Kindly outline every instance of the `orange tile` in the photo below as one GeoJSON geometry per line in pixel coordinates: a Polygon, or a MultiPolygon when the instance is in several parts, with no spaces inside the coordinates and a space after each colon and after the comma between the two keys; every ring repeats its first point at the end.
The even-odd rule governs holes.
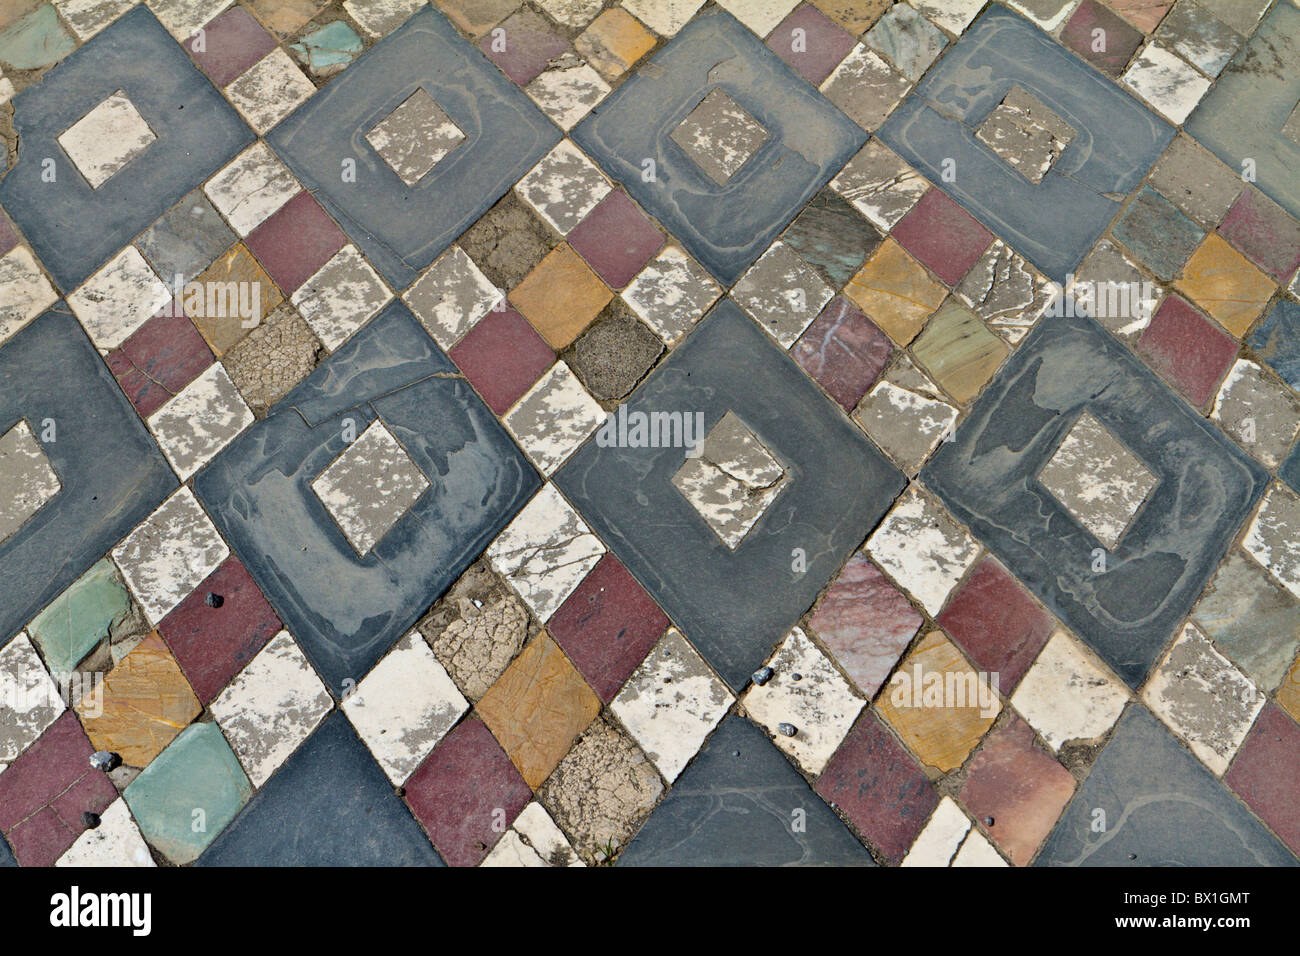
{"type": "Polygon", "coordinates": [[[928,272],[895,241],[891,238],[884,241],[876,252],[850,281],[844,292],[898,345],[905,346],[913,340],[928,318],[942,303],[947,293],[946,288],[931,277],[928,272]]]}
{"type": "Polygon", "coordinates": [[[655,46],[656,37],[622,8],[614,7],[603,12],[575,42],[575,47],[587,60],[589,64],[608,79],[612,80],[620,76],[655,46]]]}
{"type": "Polygon", "coordinates": [[[244,245],[239,243],[217,259],[183,291],[182,305],[216,356],[220,357],[245,338],[283,299],[283,294],[244,245]],[[247,324],[240,311],[241,303],[253,305],[256,293],[257,320],[247,324]]]}
{"type": "Polygon", "coordinates": [[[573,342],[612,298],[614,294],[567,243],[562,243],[551,251],[509,296],[510,301],[554,349],[560,350],[573,342]]]}
{"type": "Polygon", "coordinates": [[[1263,311],[1276,288],[1272,279],[1254,265],[1219,235],[1210,232],[1182,269],[1182,277],[1175,282],[1175,287],[1207,312],[1234,336],[1241,338],[1263,311]]]}

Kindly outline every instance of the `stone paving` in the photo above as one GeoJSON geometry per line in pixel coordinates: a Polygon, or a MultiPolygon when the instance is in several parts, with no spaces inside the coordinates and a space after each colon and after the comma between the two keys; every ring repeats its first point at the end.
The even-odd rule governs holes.
{"type": "Polygon", "coordinates": [[[1300,3],[1269,0],[9,0],[0,14],[0,865],[1297,865],[1300,852],[1300,3]]]}

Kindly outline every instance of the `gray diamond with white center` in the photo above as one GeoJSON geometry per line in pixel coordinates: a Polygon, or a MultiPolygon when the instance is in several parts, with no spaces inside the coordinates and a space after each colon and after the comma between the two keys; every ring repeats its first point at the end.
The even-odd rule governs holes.
{"type": "Polygon", "coordinates": [[[369,131],[365,138],[408,187],[413,186],[426,175],[447,155],[467,137],[424,88],[419,88],[386,118],[369,131]]]}
{"type": "Polygon", "coordinates": [[[1109,550],[1114,548],[1158,480],[1132,452],[1091,415],[1085,412],[1079,418],[1039,474],[1038,480],[1067,510],[1085,528],[1109,550]]]}
{"type": "Polygon", "coordinates": [[[768,138],[768,131],[721,88],[714,88],[669,135],[710,178],[720,185],[725,185],[762,145],[768,138]]]}
{"type": "Polygon", "coordinates": [[[410,459],[398,441],[381,422],[376,421],[312,482],[313,489],[359,555],[365,556],[408,511],[430,485],[429,481],[410,459]]]}
{"type": "Polygon", "coordinates": [[[43,450],[25,421],[20,421],[0,438],[0,544],[8,539],[61,490],[61,484],[43,450]]]}
{"type": "Polygon", "coordinates": [[[58,137],[59,144],[92,187],[96,189],[145,151],[158,138],[123,91],[118,90],[100,103],[58,137]]]}
{"type": "Polygon", "coordinates": [[[699,455],[687,459],[672,478],[672,483],[730,549],[734,550],[780,494],[787,480],[782,465],[734,413],[728,411],[706,437],[699,455]]]}
{"type": "Polygon", "coordinates": [[[977,131],[977,137],[986,144],[1001,158],[1032,182],[1039,183],[1075,136],[1076,131],[1038,99],[1018,86],[1013,86],[1005,98],[988,116],[977,131]]]}

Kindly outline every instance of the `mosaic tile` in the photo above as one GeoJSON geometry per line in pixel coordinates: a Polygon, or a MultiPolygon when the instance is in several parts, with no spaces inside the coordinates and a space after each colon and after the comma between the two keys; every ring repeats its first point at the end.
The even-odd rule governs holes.
{"type": "Polygon", "coordinates": [[[1300,224],[1263,193],[1247,188],[1228,213],[1218,231],[1236,248],[1244,253],[1257,265],[1279,282],[1285,282],[1300,265],[1300,224]]]}
{"type": "Polygon", "coordinates": [[[568,243],[562,243],[546,256],[533,271],[510,295],[510,301],[554,349],[561,349],[573,342],[612,298],[613,293],[568,243]]]}
{"type": "Polygon", "coordinates": [[[129,336],[119,349],[111,351],[106,357],[106,362],[137,412],[147,418],[172,399],[212,364],[214,358],[201,333],[174,300],[129,336]]]}
{"type": "Polygon", "coordinates": [[[1111,228],[1113,235],[1162,280],[1167,282],[1177,274],[1204,237],[1204,232],[1190,219],[1179,211],[1175,205],[1153,190],[1144,188],[1111,228]]]}
{"type": "Polygon", "coordinates": [[[1217,76],[1227,64],[1245,39],[1221,20],[1191,0],[1184,0],[1175,4],[1154,35],[1154,39],[1191,63],[1208,76],[1217,76]]]}
{"type": "Polygon", "coordinates": [[[907,346],[921,330],[927,320],[942,304],[946,296],[945,288],[929,276],[925,269],[891,238],[886,240],[847,285],[845,295],[858,305],[898,346],[907,346]]]}
{"type": "Polygon", "coordinates": [[[783,233],[782,242],[791,248],[807,263],[820,271],[835,288],[840,288],[857,272],[866,258],[879,245],[880,235],[850,204],[832,191],[822,190],[783,233]]]}
{"type": "Polygon", "coordinates": [[[503,672],[522,647],[530,631],[529,611],[483,560],[470,568],[416,626],[462,692],[471,702],[480,699],[503,672]]]}
{"type": "Polygon", "coordinates": [[[568,42],[547,21],[529,8],[525,7],[510,15],[498,28],[507,42],[503,44],[492,42],[494,37],[485,37],[479,44],[479,49],[513,81],[521,87],[525,86],[544,70],[549,61],[563,54],[568,48],[568,42]]]}
{"type": "MultiPolygon", "coordinates": [[[[315,274],[346,243],[346,237],[305,189],[289,200],[248,235],[244,244],[256,257],[280,291],[291,296],[304,282],[315,274]]],[[[264,306],[263,313],[269,313],[271,308],[264,306]]]]}
{"type": "Polygon", "coordinates": [[[985,327],[978,317],[956,302],[949,302],[937,310],[911,345],[912,353],[945,391],[960,403],[969,402],[989,380],[1009,353],[1005,343],[985,327]]]}
{"type": "Polygon", "coordinates": [[[1240,667],[1263,692],[1271,691],[1283,681],[1300,643],[1300,610],[1295,599],[1256,563],[1234,552],[1222,564],[1193,612],[1193,620],[1219,650],[1240,667]]]}
{"type": "Polygon", "coordinates": [[[1041,28],[1049,33],[1055,30],[1069,15],[1074,5],[1074,0],[1008,0],[1009,6],[1028,17],[1041,28]]]}
{"type": "Polygon", "coordinates": [[[564,362],[560,361],[542,376],[503,418],[504,423],[538,469],[547,476],[554,473],[604,420],[601,409],[564,362]]]}
{"type": "Polygon", "coordinates": [[[1178,135],[1152,170],[1149,183],[1185,213],[1204,227],[1211,228],[1219,223],[1242,191],[1243,185],[1240,175],[1227,167],[1186,135],[1178,135]]]}
{"type": "Polygon", "coordinates": [[[903,867],[944,867],[949,866],[971,832],[971,822],[950,797],[944,796],[899,865],[903,867]]]}
{"type": "Polygon", "coordinates": [[[65,867],[113,866],[118,867],[152,867],[156,865],[138,828],[131,818],[124,801],[116,800],[102,813],[97,827],[84,831],[54,865],[65,867]]]}
{"type": "Polygon", "coordinates": [[[67,302],[96,346],[102,349],[110,349],[121,344],[126,338],[172,299],[172,293],[153,271],[135,247],[127,247],[67,298],[67,302]]]}
{"type": "Polygon", "coordinates": [[[622,299],[670,346],[688,332],[723,291],[696,261],[676,246],[668,244],[658,253],[622,292],[622,299]]]}
{"type": "Polygon", "coordinates": [[[951,434],[959,413],[957,409],[946,401],[925,375],[903,358],[877,383],[863,399],[853,413],[854,419],[875,442],[910,476],[914,476],[925,461],[945,438],[951,434]]]}
{"type": "Polygon", "coordinates": [[[245,401],[256,416],[261,417],[281,398],[306,377],[326,354],[326,350],[310,327],[290,305],[284,304],[222,357],[222,363],[245,401]]]}
{"type": "Polygon", "coordinates": [[[218,172],[204,187],[205,194],[240,236],[246,236],[300,192],[301,188],[293,176],[264,143],[259,141],[218,172]]]}
{"type": "Polygon", "coordinates": [[[1021,257],[999,240],[995,240],[975,263],[955,290],[958,297],[996,332],[1013,345],[1020,341],[1047,309],[1051,295],[1049,284],[1021,257]]]}
{"type": "Polygon", "coordinates": [[[620,7],[614,7],[603,11],[575,41],[575,47],[592,66],[607,80],[613,80],[624,73],[655,46],[655,37],[630,14],[620,7]]]}
{"type": "Polygon", "coordinates": [[[135,0],[58,0],[55,5],[61,16],[80,40],[84,41],[96,34],[114,20],[135,6],[135,0]]]}
{"type": "Polygon", "coordinates": [[[1274,484],[1269,490],[1249,526],[1242,543],[1247,552],[1293,595],[1300,596],[1300,557],[1290,539],[1291,530],[1300,514],[1300,498],[1284,487],[1274,484]]]}
{"type": "Polygon", "coordinates": [[[203,193],[196,191],[189,194],[176,206],[155,223],[136,241],[136,245],[155,272],[170,286],[175,287],[177,275],[181,276],[181,285],[195,278],[236,241],[236,236],[226,225],[203,193]]]}
{"type": "Polygon", "coordinates": [[[664,238],[655,225],[622,191],[614,191],[604,198],[569,236],[570,246],[579,253],[606,284],[615,290],[625,287],[664,244],[664,238]]]}
{"type": "Polygon", "coordinates": [[[1014,85],[1003,101],[997,105],[976,131],[976,135],[1002,159],[1034,183],[1039,184],[1077,132],[1035,97],[1014,85]]]}
{"type": "Polygon", "coordinates": [[[344,0],[344,8],[348,13],[365,31],[373,36],[384,36],[403,23],[410,15],[423,6],[420,0],[344,0]]]}
{"type": "Polygon", "coordinates": [[[555,355],[524,317],[512,309],[491,311],[447,353],[496,415],[504,415],[554,361],[555,355]]]}
{"type": "Polygon", "coordinates": [[[1011,703],[1055,753],[1072,744],[1093,744],[1101,741],[1119,718],[1128,700],[1128,690],[1117,680],[1080,645],[1062,631],[1057,631],[1049,640],[1011,697],[1011,703]]]}
{"type": "Polygon", "coordinates": [[[622,0],[622,6],[661,36],[675,36],[703,4],[705,0],[622,0]]]}
{"type": "Polygon", "coordinates": [[[842,111],[864,129],[874,131],[897,105],[910,87],[910,82],[891,68],[887,62],[864,44],[858,43],[842,60],[820,87],[822,93],[842,111]]]}
{"type": "Polygon", "coordinates": [[[894,351],[888,337],[847,300],[838,297],[832,300],[800,337],[790,352],[796,360],[845,410],[852,410],[884,369],[894,351]]]}
{"type": "Polygon", "coordinates": [[[785,348],[789,349],[835,293],[788,245],[778,241],[740,278],[731,291],[732,298],[785,348]]]}
{"type": "Polygon", "coordinates": [[[613,402],[626,396],[637,384],[665,350],[658,336],[635,318],[620,300],[614,300],[604,311],[605,319],[596,321],[574,344],[568,363],[583,384],[598,402],[613,402]]]}
{"type": "Polygon", "coordinates": [[[58,295],[42,273],[39,266],[26,247],[16,247],[0,258],[0,288],[3,292],[3,303],[0,307],[0,344],[9,339],[29,322],[56,302],[58,295]]]}
{"type": "Polygon", "coordinates": [[[902,74],[912,80],[918,80],[947,45],[947,38],[912,7],[904,2],[891,7],[866,34],[864,40],[867,45],[893,62],[902,74]]]}
{"type": "Polygon", "coordinates": [[[1182,276],[1174,285],[1177,289],[1208,312],[1221,325],[1235,336],[1242,337],[1262,311],[1276,288],[1266,275],[1256,268],[1219,236],[1211,233],[1184,266],[1182,276]]]}
{"type": "Polygon", "coordinates": [[[1223,0],[1198,0],[1210,13],[1243,35],[1250,35],[1255,29],[1268,5],[1260,0],[1243,0],[1243,2],[1234,3],[1223,0]]]}
{"type": "Polygon", "coordinates": [[[1300,819],[1296,815],[1295,790],[1297,744],[1300,740],[1300,727],[1280,708],[1270,705],[1261,714],[1253,730],[1246,740],[1225,780],[1294,852],[1300,845],[1300,819]]]}
{"type": "Polygon", "coordinates": [[[59,22],[54,4],[45,3],[9,26],[0,36],[0,61],[18,70],[38,69],[52,65],[70,54],[75,47],[75,42],[59,22]]]}
{"type": "Polygon", "coordinates": [[[1170,295],[1156,312],[1138,342],[1137,347],[1150,366],[1195,406],[1202,407],[1214,393],[1216,387],[1231,364],[1238,348],[1237,342],[1204,317],[1179,297],[1170,295]]]}
{"type": "Polygon", "coordinates": [[[521,812],[513,824],[483,861],[483,866],[540,867],[562,866],[569,867],[584,867],[583,863],[574,853],[568,841],[541,804],[534,801],[521,812]]]}
{"type": "Polygon", "coordinates": [[[201,41],[197,34],[183,44],[199,66],[218,88],[224,88],[274,49],[276,44],[274,39],[244,7],[233,6],[202,27],[201,41]]]}
{"type": "Polygon", "coordinates": [[[596,71],[575,54],[566,54],[551,63],[550,67],[527,85],[525,91],[537,106],[564,131],[568,132],[610,92],[610,88],[596,71]]]}
{"type": "Polygon", "coordinates": [[[214,363],[148,419],[150,427],[177,474],[186,480],[212,458],[255,419],[223,367],[214,363]]]}
{"type": "Polygon", "coordinates": [[[871,139],[831,182],[830,187],[855,206],[882,233],[888,232],[913,206],[930,187],[925,180],[896,154],[877,139],[871,139]]]}
{"type": "Polygon", "coordinates": [[[820,84],[854,47],[854,37],[813,5],[804,3],[795,8],[770,35],[766,45],[812,84],[820,84]]]}
{"type": "Polygon", "coordinates": [[[1300,384],[1300,306],[1284,298],[1278,301],[1262,322],[1258,324],[1246,342],[1264,362],[1277,373],[1294,389],[1300,384]]]}
{"type": "Polygon", "coordinates": [[[0,476],[7,490],[6,500],[0,508],[0,543],[6,540],[61,491],[61,485],[46,456],[27,422],[21,421],[0,438],[0,476]]]}
{"type": "Polygon", "coordinates": [[[363,43],[359,35],[344,21],[334,21],[304,36],[290,48],[315,76],[330,76],[348,66],[362,51],[363,43]]]}
{"type": "Polygon", "coordinates": [[[866,547],[869,554],[896,582],[901,582],[931,616],[937,616],[949,595],[979,554],[979,545],[945,511],[933,497],[913,485],[905,493],[868,540],[866,547]]]}
{"type": "Polygon", "coordinates": [[[1105,74],[1118,78],[1143,41],[1144,34],[1097,0],[1084,0],[1076,9],[1062,30],[1060,36],[1063,43],[1105,74]],[[1102,30],[1100,37],[1095,31],[1102,30]]]}
{"type": "Polygon", "coordinates": [[[1238,359],[1228,373],[1211,410],[1211,417],[1250,454],[1269,468],[1276,468],[1285,460],[1300,429],[1300,400],[1285,387],[1266,378],[1261,367],[1254,362],[1238,359]]]}
{"type": "Polygon", "coordinates": [[[105,638],[109,638],[133,616],[133,605],[124,581],[110,560],[101,559],[33,619],[27,630],[53,672],[69,672],[105,638]]]}
{"type": "Polygon", "coordinates": [[[7,765],[19,757],[66,709],[58,688],[45,669],[40,657],[26,634],[21,633],[0,650],[0,659],[5,665],[0,677],[5,692],[3,735],[0,739],[0,759],[7,765]]]}

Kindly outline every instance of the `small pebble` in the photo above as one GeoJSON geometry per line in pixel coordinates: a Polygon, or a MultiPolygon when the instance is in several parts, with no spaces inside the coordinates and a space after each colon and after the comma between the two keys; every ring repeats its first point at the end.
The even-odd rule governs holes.
{"type": "Polygon", "coordinates": [[[210,591],[206,596],[205,603],[209,608],[220,608],[224,602],[224,598],[220,595],[210,591]]]}
{"type": "Polygon", "coordinates": [[[89,829],[94,829],[99,827],[101,820],[99,815],[89,811],[84,811],[82,815],[83,824],[89,829]]]}
{"type": "Polygon", "coordinates": [[[994,817],[989,816],[984,819],[985,826],[993,826],[995,822],[994,817]]]}
{"type": "Polygon", "coordinates": [[[783,722],[778,724],[778,732],[787,737],[792,737],[796,735],[798,729],[792,724],[783,722]]]}
{"type": "Polygon", "coordinates": [[[99,770],[107,772],[116,768],[120,763],[120,757],[115,753],[108,751],[101,750],[92,754],[90,758],[90,764],[93,769],[99,770]]]}
{"type": "Polygon", "coordinates": [[[751,678],[752,682],[756,685],[761,686],[765,685],[774,675],[774,670],[769,666],[765,666],[754,672],[751,678]]]}
{"type": "Polygon", "coordinates": [[[802,674],[797,672],[793,672],[791,676],[792,676],[792,680],[797,682],[802,680],[802,674]]]}

